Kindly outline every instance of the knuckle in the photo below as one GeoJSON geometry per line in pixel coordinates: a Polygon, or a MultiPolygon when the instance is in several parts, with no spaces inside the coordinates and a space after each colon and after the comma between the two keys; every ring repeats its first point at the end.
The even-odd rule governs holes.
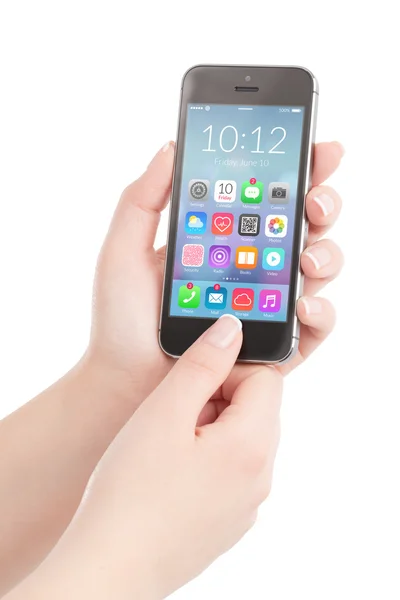
{"type": "Polygon", "coordinates": [[[254,448],[249,462],[249,467],[257,473],[262,472],[265,468],[267,461],[267,453],[265,449],[259,446],[256,448],[254,448]]]}
{"type": "Polygon", "coordinates": [[[270,495],[272,487],[272,482],[270,478],[271,477],[263,477],[261,482],[258,488],[256,496],[256,501],[258,505],[259,505],[265,501],[270,495]]]}
{"type": "Polygon", "coordinates": [[[253,528],[253,527],[256,523],[258,518],[258,510],[256,509],[250,512],[248,517],[246,527],[246,531],[248,531],[253,528]]]}
{"type": "Polygon", "coordinates": [[[126,202],[131,202],[135,199],[138,185],[138,180],[135,180],[124,188],[121,194],[121,201],[126,202]]]}
{"type": "Polygon", "coordinates": [[[258,512],[257,508],[249,507],[247,505],[246,509],[240,512],[237,519],[235,521],[235,536],[234,543],[236,543],[251,530],[254,526],[257,520],[258,516],[258,512]]]}
{"type": "Polygon", "coordinates": [[[275,366],[269,365],[263,365],[257,373],[258,383],[259,389],[265,389],[265,398],[263,406],[266,412],[260,417],[264,419],[266,414],[271,415],[271,407],[275,408],[273,412],[276,418],[278,418],[282,399],[283,378],[282,374],[275,366]]]}
{"type": "MultiPolygon", "coordinates": [[[[243,472],[252,479],[257,476],[264,471],[266,466],[267,460],[267,453],[265,449],[259,444],[249,447],[249,443],[247,439],[247,449],[245,452],[242,452],[239,458],[239,465],[242,471],[243,472]]],[[[241,448],[246,447],[244,444],[241,444],[241,448]]]]}
{"type": "Polygon", "coordinates": [[[122,204],[131,205],[140,209],[145,213],[153,213],[153,211],[146,199],[159,195],[163,187],[157,185],[151,180],[147,179],[147,175],[146,173],[125,187],[121,195],[121,199],[120,200],[122,204]]]}
{"type": "Polygon", "coordinates": [[[266,389],[272,389],[281,393],[276,396],[274,396],[278,402],[279,406],[281,402],[281,395],[283,384],[283,378],[282,374],[278,369],[271,365],[264,365],[263,375],[265,379],[265,383],[266,389]]]}

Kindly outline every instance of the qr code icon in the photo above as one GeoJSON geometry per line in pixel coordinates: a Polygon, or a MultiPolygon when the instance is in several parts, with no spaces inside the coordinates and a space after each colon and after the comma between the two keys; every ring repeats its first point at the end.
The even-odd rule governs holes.
{"type": "Polygon", "coordinates": [[[252,214],[250,215],[241,215],[239,221],[239,229],[238,231],[240,235],[245,236],[258,236],[260,229],[260,216],[252,214]]]}
{"type": "Polygon", "coordinates": [[[182,257],[182,265],[188,267],[199,267],[203,265],[204,259],[204,246],[200,244],[187,244],[183,246],[182,257]]]}

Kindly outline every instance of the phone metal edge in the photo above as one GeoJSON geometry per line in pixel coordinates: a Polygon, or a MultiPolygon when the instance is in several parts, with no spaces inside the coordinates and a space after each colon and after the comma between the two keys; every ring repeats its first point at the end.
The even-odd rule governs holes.
{"type": "Polygon", "coordinates": [[[299,69],[304,71],[309,74],[312,80],[313,84],[313,93],[319,94],[319,84],[317,79],[313,73],[307,68],[300,65],[267,65],[255,64],[251,65],[245,64],[234,64],[204,63],[200,63],[193,65],[186,70],[182,77],[181,84],[181,90],[183,89],[184,81],[189,72],[197,68],[202,67],[229,67],[252,68],[268,68],[299,69]]]}
{"type": "Polygon", "coordinates": [[[183,76],[181,82],[179,106],[176,132],[173,167],[173,173],[171,183],[171,188],[167,229],[165,256],[163,275],[163,280],[161,298],[158,331],[158,342],[161,349],[165,354],[173,358],[180,358],[167,352],[164,348],[161,342],[161,329],[163,313],[166,285],[166,281],[167,259],[172,216],[171,218],[172,197],[175,181],[177,154],[176,149],[179,138],[180,127],[181,123],[181,115],[183,95],[183,86],[186,75],[192,68],[188,69],[183,76]]]}
{"type": "MultiPolygon", "coordinates": [[[[302,227],[299,248],[300,246],[299,258],[297,268],[297,275],[295,291],[295,302],[296,306],[303,290],[304,278],[300,265],[301,255],[306,245],[308,234],[308,221],[306,213],[306,203],[305,199],[312,185],[311,161],[313,156],[313,150],[315,142],[319,88],[318,80],[310,70],[302,66],[286,65],[227,65],[197,64],[187,69],[182,78],[178,116],[178,121],[176,139],[176,143],[178,142],[181,119],[181,115],[184,81],[188,73],[195,68],[205,66],[228,66],[253,67],[298,68],[307,72],[312,79],[313,85],[313,96],[311,109],[310,130],[310,135],[307,153],[307,162],[304,191],[303,213],[302,218],[302,227]]],[[[293,354],[297,351],[299,344],[299,337],[300,323],[296,312],[295,314],[293,324],[292,344],[287,354],[281,359],[274,361],[263,361],[238,358],[237,362],[252,364],[269,364],[273,365],[277,364],[282,365],[291,359],[293,354]]],[[[181,357],[168,353],[164,348],[161,342],[161,330],[166,284],[166,276],[167,260],[165,259],[159,321],[158,336],[159,345],[162,351],[168,356],[177,359],[181,357]]],[[[171,203],[172,201],[172,193],[174,188],[177,154],[175,149],[173,169],[173,175],[171,185],[171,203]]],[[[166,249],[165,257],[167,257],[168,245],[171,223],[171,208],[168,217],[166,249]]]]}

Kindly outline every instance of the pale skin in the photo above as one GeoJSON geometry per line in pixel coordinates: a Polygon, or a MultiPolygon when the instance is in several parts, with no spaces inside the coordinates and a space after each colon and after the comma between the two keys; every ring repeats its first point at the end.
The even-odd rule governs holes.
{"type": "Polygon", "coordinates": [[[164,252],[152,250],[160,212],[166,205],[170,190],[174,146],[171,142],[157,154],[141,178],[124,190],[99,258],[95,285],[92,333],[86,354],[64,378],[0,423],[0,594],[6,592],[35,569],[56,545],[46,562],[9,598],[62,597],[109,597],[112,590],[115,598],[136,597],[162,598],[202,570],[220,553],[237,541],[253,521],[257,506],[268,494],[277,439],[282,376],[300,364],[327,336],[334,326],[334,311],[329,301],[314,295],[340,272],[343,258],[334,242],[321,238],[337,218],[342,202],[335,191],[321,183],[337,168],[344,153],[339,143],[319,144],[316,148],[312,189],[307,196],[307,212],[310,222],[309,244],[300,261],[306,277],[303,297],[297,305],[302,327],[299,354],[283,367],[234,365],[242,337],[233,317],[219,320],[218,327],[235,326],[235,336],[222,352],[206,341],[207,334],[176,364],[159,350],[157,335],[164,252]],[[194,557],[188,553],[193,544],[191,527],[201,512],[201,532],[212,524],[215,535],[198,539],[201,547],[194,557]],[[186,378],[196,370],[198,380],[208,383],[188,405],[186,378]],[[86,501],[69,527],[94,468],[110,445],[97,470],[86,501]],[[153,514],[168,515],[168,529],[160,525],[157,535],[148,514],[150,506],[153,514]],[[61,596],[60,588],[66,583],[60,564],[67,565],[70,596],[61,596]],[[92,590],[90,573],[105,573],[100,589],[92,590]],[[239,438],[247,441],[232,467],[232,457],[239,438]],[[114,537],[125,530],[130,532],[119,550],[114,537]],[[138,281],[148,289],[145,300],[135,292],[138,281]],[[79,544],[90,550],[90,562],[76,550],[79,544]],[[217,485],[222,473],[228,477],[227,490],[217,485]],[[198,504],[205,497],[213,497],[212,507],[198,504]],[[109,511],[113,489],[115,494],[115,511],[109,511]],[[114,549],[112,554],[100,553],[100,546],[114,549]],[[213,363],[208,366],[206,356],[215,352],[213,363]]]}

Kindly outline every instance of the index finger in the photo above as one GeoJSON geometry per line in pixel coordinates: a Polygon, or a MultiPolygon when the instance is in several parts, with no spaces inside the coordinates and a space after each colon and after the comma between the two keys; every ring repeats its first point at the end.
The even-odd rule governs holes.
{"type": "Polygon", "coordinates": [[[164,146],[155,156],[141,177],[126,187],[122,194],[113,218],[107,240],[111,245],[123,248],[130,261],[134,256],[134,263],[140,265],[141,261],[136,258],[140,254],[147,259],[153,247],[161,212],[167,203],[170,191],[174,156],[174,144],[170,142],[164,146]]]}

